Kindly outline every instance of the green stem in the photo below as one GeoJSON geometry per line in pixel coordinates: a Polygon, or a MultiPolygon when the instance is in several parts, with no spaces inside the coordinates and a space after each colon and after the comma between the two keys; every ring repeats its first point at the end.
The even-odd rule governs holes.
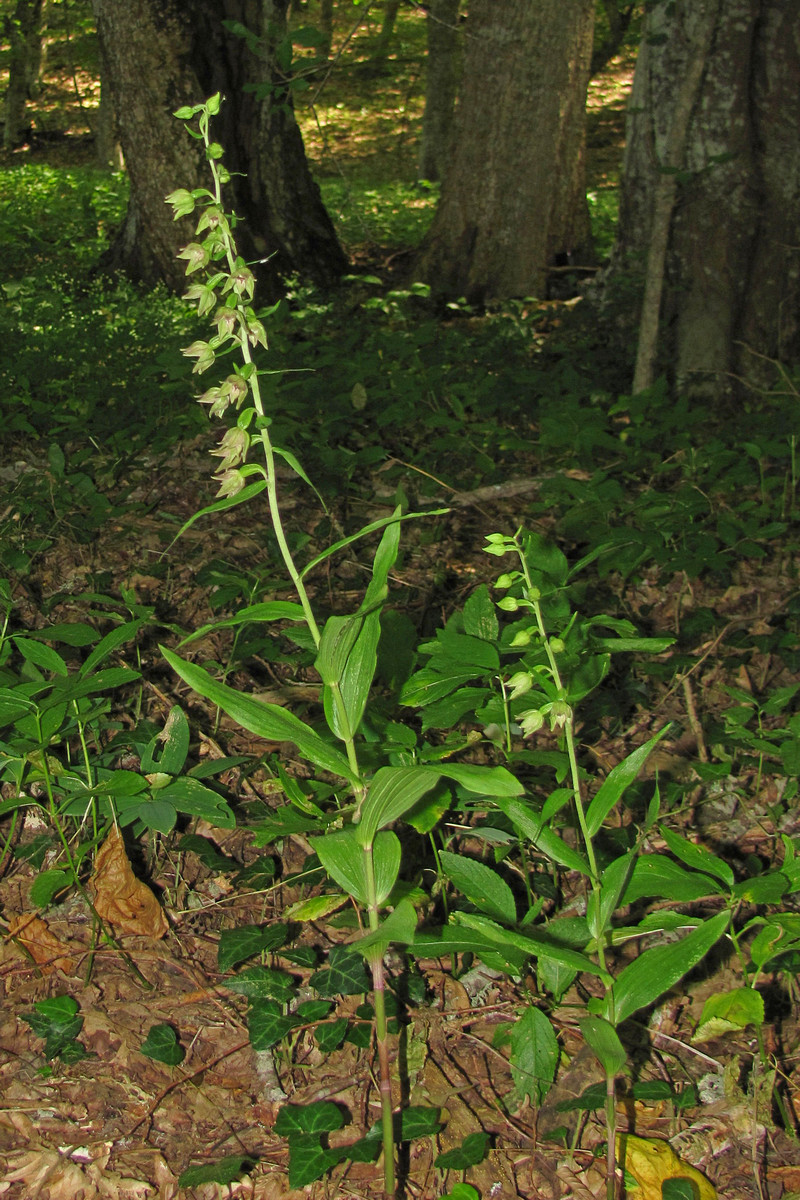
{"type": "MultiPolygon", "coordinates": [[[[394,1197],[396,1185],[394,1157],[394,1132],[390,1066],[385,1001],[385,972],[382,953],[378,950],[369,959],[373,988],[373,1000],[379,1067],[379,1085],[381,1108],[382,1139],[384,1162],[384,1189],[387,1197],[394,1197]]],[[[368,905],[368,919],[371,932],[376,932],[379,927],[379,912],[375,882],[373,846],[364,847],[368,905]]]]}

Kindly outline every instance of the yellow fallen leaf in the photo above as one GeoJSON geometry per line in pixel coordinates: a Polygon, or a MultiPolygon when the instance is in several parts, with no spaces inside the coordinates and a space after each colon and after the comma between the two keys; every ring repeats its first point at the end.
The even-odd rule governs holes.
{"type": "Polygon", "coordinates": [[[717,1200],[717,1191],[706,1177],[697,1169],[682,1162],[667,1141],[643,1138],[628,1134],[617,1135],[616,1146],[618,1159],[637,1183],[630,1200],[662,1200],[662,1183],[669,1179],[686,1179],[692,1183],[695,1200],[717,1200]]]}

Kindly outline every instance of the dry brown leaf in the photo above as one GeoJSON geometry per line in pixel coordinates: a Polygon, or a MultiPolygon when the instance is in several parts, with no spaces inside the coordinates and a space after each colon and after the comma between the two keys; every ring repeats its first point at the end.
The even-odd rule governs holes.
{"type": "Polygon", "coordinates": [[[156,939],[164,937],[169,928],[166,917],[153,892],[134,875],[126,853],[122,836],[118,830],[113,829],[97,854],[91,882],[94,892],[94,904],[99,916],[123,933],[146,936],[156,939]]]}
{"type": "Polygon", "coordinates": [[[84,1200],[93,1200],[97,1195],[96,1187],[86,1177],[80,1168],[54,1150],[36,1149],[22,1151],[8,1155],[5,1176],[7,1182],[24,1184],[28,1189],[26,1193],[30,1200],[38,1200],[40,1195],[46,1194],[49,1200],[76,1200],[77,1196],[84,1200]]]}
{"type": "Polygon", "coordinates": [[[66,975],[73,974],[76,966],[75,960],[63,952],[67,948],[50,929],[44,920],[32,913],[23,913],[11,920],[9,927],[9,936],[17,941],[28,952],[35,963],[41,968],[42,974],[47,975],[56,967],[66,975]]]}

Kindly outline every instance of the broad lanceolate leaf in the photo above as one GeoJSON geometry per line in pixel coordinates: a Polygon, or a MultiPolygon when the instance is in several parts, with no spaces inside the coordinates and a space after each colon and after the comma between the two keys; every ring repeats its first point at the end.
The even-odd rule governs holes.
{"type": "Polygon", "coordinates": [[[384,831],[375,838],[374,847],[366,850],[359,842],[356,828],[351,826],[344,829],[314,840],[312,844],[328,874],[360,904],[367,907],[372,903],[381,904],[388,896],[394,886],[399,872],[401,852],[399,839],[392,831],[384,831]],[[372,853],[375,895],[371,897],[368,870],[368,857],[372,853]]]}
{"type": "Polygon", "coordinates": [[[558,1043],[550,1021],[541,1010],[531,1005],[516,1022],[511,1031],[511,1049],[510,1066],[518,1096],[522,1098],[529,1096],[534,1106],[541,1105],[554,1079],[560,1053],[558,1043]]]}
{"type": "Polygon", "coordinates": [[[182,679],[199,694],[217,705],[242,727],[266,740],[281,742],[291,742],[296,745],[301,755],[317,767],[354,782],[355,777],[345,756],[324,741],[312,729],[293,714],[279,705],[261,702],[216,680],[201,667],[185,661],[162,645],[161,650],[166,660],[182,679]]]}
{"type": "Polygon", "coordinates": [[[455,886],[466,898],[483,912],[507,925],[515,925],[517,916],[515,900],[511,889],[498,872],[485,864],[470,858],[445,851],[440,851],[439,858],[445,874],[455,886]]]}
{"type": "Polygon", "coordinates": [[[521,796],[525,788],[516,777],[504,767],[500,766],[487,767],[469,764],[439,763],[436,767],[442,775],[461,785],[467,790],[476,794],[499,798],[521,796]]]}
{"type": "Polygon", "coordinates": [[[358,840],[362,846],[370,846],[377,831],[403,815],[417,804],[421,797],[436,784],[440,776],[440,768],[416,767],[384,767],[379,769],[370,783],[362,809],[359,823],[356,827],[358,840]]]}
{"type": "Polygon", "coordinates": [[[635,855],[632,850],[610,863],[603,871],[600,883],[599,895],[593,891],[589,896],[587,910],[588,927],[594,939],[600,940],[611,925],[611,919],[619,904],[620,898],[634,865],[635,855]]]}
{"type": "Polygon", "coordinates": [[[621,972],[614,983],[603,1014],[612,1024],[618,1025],[638,1010],[654,1002],[700,962],[728,928],[730,915],[726,910],[699,925],[680,941],[647,950],[621,972]]]}
{"type": "Polygon", "coordinates": [[[554,941],[549,940],[546,936],[531,932],[524,935],[501,927],[488,919],[475,914],[457,913],[454,918],[455,922],[482,933],[499,947],[510,946],[522,951],[529,957],[542,957],[549,958],[567,967],[603,977],[606,973],[588,956],[554,941]]]}
{"type": "Polygon", "coordinates": [[[520,836],[531,842],[534,847],[558,864],[586,875],[590,874],[589,864],[585,857],[562,840],[558,834],[547,825],[542,823],[541,815],[532,810],[526,802],[515,798],[506,798],[500,797],[497,801],[499,807],[509,818],[520,836]]]}
{"type": "Polygon", "coordinates": [[[586,822],[590,837],[594,837],[611,811],[629,786],[634,782],[654,747],[668,731],[669,726],[665,726],[662,730],[613,768],[590,803],[586,815],[586,822]]]}
{"type": "Polygon", "coordinates": [[[397,905],[390,915],[381,922],[378,929],[356,942],[351,944],[351,948],[363,955],[367,962],[372,963],[381,959],[392,944],[409,946],[413,943],[417,922],[417,915],[411,900],[403,899],[397,905]]]}
{"type": "Polygon", "coordinates": [[[601,1017],[589,1016],[580,1021],[581,1030],[585,1039],[607,1076],[614,1077],[622,1071],[627,1061],[627,1054],[614,1027],[601,1017]]]}
{"type": "Polygon", "coordinates": [[[689,841],[665,826],[660,826],[659,831],[670,851],[686,865],[694,870],[701,871],[714,876],[729,888],[733,887],[735,880],[734,873],[729,864],[705,848],[689,841]]]}
{"type": "Polygon", "coordinates": [[[643,898],[655,898],[684,903],[720,893],[722,889],[720,883],[709,875],[687,869],[664,855],[643,855],[637,859],[621,901],[621,905],[629,905],[643,898]]]}
{"type": "Polygon", "coordinates": [[[358,613],[353,617],[332,617],[326,622],[319,649],[316,665],[325,685],[324,701],[326,718],[332,731],[343,740],[351,738],[357,730],[364,712],[377,665],[377,649],[380,636],[380,613],[388,591],[388,574],[395,562],[399,547],[400,522],[396,520],[385,529],[373,563],[373,575],[358,613]],[[338,689],[341,705],[336,700],[333,689],[338,689]]]}

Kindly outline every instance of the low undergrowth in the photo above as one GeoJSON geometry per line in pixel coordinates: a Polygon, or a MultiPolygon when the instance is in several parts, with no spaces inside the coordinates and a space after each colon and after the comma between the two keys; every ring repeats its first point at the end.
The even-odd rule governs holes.
{"type": "MultiPolygon", "coordinates": [[[[333,299],[295,289],[275,310],[258,310],[219,195],[225,171],[210,153],[214,190],[171,197],[205,221],[186,255],[198,317],[172,299],[85,277],[83,252],[47,261],[40,226],[24,229],[19,198],[5,214],[17,240],[2,333],[12,348],[4,404],[15,449],[1,521],[0,762],[3,867],[24,882],[27,908],[9,918],[8,936],[41,969],[74,979],[79,961],[48,932],[60,904],[77,891],[92,926],[80,960],[89,979],[103,945],[124,955],[137,986],[148,983],[119,937],[164,935],[165,913],[141,878],[167,877],[163,905],[176,921],[187,877],[213,873],[222,895],[279,896],[269,918],[224,926],[214,968],[225,989],[246,1001],[247,1041],[285,1081],[302,1044],[321,1061],[352,1053],[375,1070],[380,1117],[366,1122],[332,1099],[283,1096],[271,1133],[287,1142],[289,1187],[305,1187],[343,1166],[383,1159],[385,1195],[408,1173],[409,1143],[439,1136],[447,1119],[440,1106],[414,1097],[411,1046],[434,1002],[434,968],[468,989],[471,972],[488,969],[515,997],[491,1044],[510,1072],[499,1131],[474,1130],[432,1158],[439,1194],[473,1200],[480,1194],[462,1173],[477,1170],[526,1111],[545,1112],[567,1067],[564,1045],[584,1041],[600,1075],[571,1101],[551,1101],[550,1147],[582,1148],[570,1113],[602,1113],[591,1152],[606,1159],[606,1195],[613,1196],[618,1166],[641,1181],[667,1145],[618,1127],[621,1109],[657,1096],[684,1118],[700,1106],[701,1081],[655,1063],[641,1043],[655,1004],[693,978],[711,980],[693,1038],[749,1037],[717,1082],[769,1124],[793,1130],[791,1065],[763,1031],[793,1005],[800,943],[798,840],[793,822],[800,751],[795,543],[797,393],[755,401],[732,419],[668,396],[663,384],[638,397],[622,396],[595,368],[591,344],[563,341],[551,307],[524,302],[479,315],[460,305],[435,313],[421,285],[387,291],[377,275],[355,275],[333,299]],[[81,589],[47,576],[57,552],[98,541],[173,504],[141,575],[159,581],[159,602],[145,603],[112,562],[81,589]],[[202,374],[229,348],[237,352],[202,398],[213,414],[233,419],[218,449],[217,500],[209,500],[179,465],[177,445],[209,447],[206,417],[186,406],[185,354],[202,374]],[[203,554],[195,569],[207,616],[178,613],[165,597],[179,549],[198,529],[206,539],[247,536],[244,552],[203,554]],[[469,572],[441,571],[450,499],[464,506],[469,572]],[[237,736],[220,712],[258,740],[203,762],[198,747],[237,736]],[[401,582],[415,554],[428,611],[408,603],[401,582]],[[236,859],[219,847],[223,833],[239,827],[248,848],[236,859]],[[269,496],[268,523],[239,504],[269,496]],[[482,513],[498,484],[502,522],[482,513]],[[509,481],[536,487],[503,500],[509,481]],[[47,270],[56,295],[40,299],[47,270]]],[[[88,1055],[78,1003],[65,993],[34,1004],[22,1018],[43,1043],[43,1072],[58,1075],[88,1055]]],[[[179,1013],[148,1028],[144,1057],[176,1069],[185,1055],[179,1013]]],[[[101,249],[107,215],[123,194],[87,179],[82,220],[101,249]]],[[[660,1167],[661,1196],[714,1195],[707,1180],[678,1158],[660,1167]]],[[[183,1186],[237,1180],[254,1158],[222,1155],[184,1172],[183,1186]]],[[[36,196],[57,227],[61,196],[46,173],[36,196]]],[[[207,124],[214,104],[183,115],[207,124]]]]}

